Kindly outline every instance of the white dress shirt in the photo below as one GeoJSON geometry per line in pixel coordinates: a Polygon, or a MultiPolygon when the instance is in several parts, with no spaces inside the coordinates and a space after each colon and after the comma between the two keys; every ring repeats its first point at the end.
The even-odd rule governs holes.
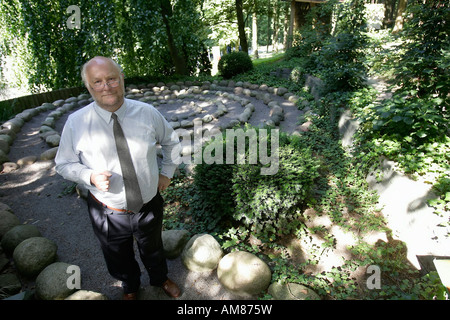
{"type": "MultiPolygon", "coordinates": [[[[91,193],[102,202],[117,209],[126,209],[126,199],[121,170],[114,139],[113,128],[114,121],[111,117],[111,113],[98,106],[96,102],[92,103],[70,115],[64,127],[55,161],[56,165],[56,171],[66,179],[73,181],[79,184],[85,184],[91,193]],[[99,190],[90,183],[90,176],[94,171],[99,173],[105,171],[111,172],[109,191],[105,192],[99,190]]],[[[133,163],[137,173],[138,181],[144,203],[150,201],[157,193],[159,174],[157,159],[157,142],[162,146],[163,158],[161,165],[161,174],[172,178],[177,165],[181,162],[180,155],[180,144],[178,136],[163,116],[152,106],[146,103],[125,99],[124,103],[116,112],[128,143],[133,163]]]]}

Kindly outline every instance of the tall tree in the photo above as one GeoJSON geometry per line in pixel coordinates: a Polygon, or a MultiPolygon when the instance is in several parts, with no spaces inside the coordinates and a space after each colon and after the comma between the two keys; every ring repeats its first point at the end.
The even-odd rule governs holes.
{"type": "Polygon", "coordinates": [[[238,22],[238,28],[241,50],[247,53],[248,53],[248,46],[247,39],[245,31],[245,26],[243,14],[243,0],[235,0],[237,18],[238,22]]]}
{"type": "Polygon", "coordinates": [[[395,24],[392,32],[395,33],[401,31],[403,28],[404,19],[403,18],[403,14],[406,10],[407,2],[407,0],[399,0],[396,17],[395,22],[395,24]]]}
{"type": "Polygon", "coordinates": [[[257,16],[255,10],[252,14],[252,45],[253,53],[255,58],[258,58],[258,35],[257,16]]]}
{"type": "Polygon", "coordinates": [[[186,65],[186,61],[182,51],[178,50],[172,33],[171,24],[171,18],[173,14],[172,8],[170,0],[160,0],[161,13],[166,30],[168,42],[169,51],[175,68],[175,72],[180,75],[188,75],[188,70],[186,65]]]}

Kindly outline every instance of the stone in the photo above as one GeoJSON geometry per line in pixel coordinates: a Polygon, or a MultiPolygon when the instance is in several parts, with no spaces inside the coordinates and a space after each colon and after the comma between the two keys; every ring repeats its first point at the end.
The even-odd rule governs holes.
{"type": "Polygon", "coordinates": [[[81,184],[77,184],[76,189],[76,191],[79,197],[83,199],[87,199],[89,195],[89,189],[85,186],[87,185],[81,184]]]}
{"type": "Polygon", "coordinates": [[[1,246],[7,255],[12,255],[16,247],[23,241],[29,238],[34,237],[40,237],[41,234],[37,227],[33,225],[17,225],[11,229],[2,237],[1,242],[1,246]]]}
{"type": "Polygon", "coordinates": [[[13,213],[12,209],[6,204],[1,202],[0,203],[0,211],[7,211],[13,213]]]}
{"type": "Polygon", "coordinates": [[[43,124],[40,128],[40,131],[38,132],[43,133],[49,131],[54,131],[54,129],[48,126],[44,125],[43,124]]]}
{"type": "Polygon", "coordinates": [[[77,289],[72,285],[69,286],[72,274],[72,272],[68,272],[70,264],[62,262],[55,262],[45,267],[39,274],[36,279],[35,285],[36,287],[36,295],[38,299],[45,300],[63,300],[75,292],[77,289]]]}
{"type": "Polygon", "coordinates": [[[42,125],[48,126],[49,127],[54,128],[56,122],[55,118],[51,117],[47,117],[42,123],[42,125]]]}
{"type": "Polygon", "coordinates": [[[304,132],[308,132],[310,127],[312,124],[312,122],[310,121],[308,121],[302,124],[302,125],[298,127],[299,131],[304,132]]]}
{"type": "Polygon", "coordinates": [[[51,147],[55,147],[59,146],[60,140],[61,138],[59,134],[54,134],[47,137],[46,138],[46,143],[51,147]]]}
{"type": "Polygon", "coordinates": [[[3,168],[1,172],[2,173],[9,173],[14,171],[18,169],[19,168],[18,164],[17,164],[13,162],[7,162],[3,163],[3,168]]]}
{"type": "Polygon", "coordinates": [[[220,260],[217,270],[217,275],[220,283],[228,290],[239,296],[246,297],[250,297],[259,294],[268,288],[272,277],[270,269],[266,263],[255,255],[244,251],[236,251],[228,254],[220,260]]]}
{"type": "Polygon", "coordinates": [[[44,237],[31,237],[21,242],[15,249],[13,253],[13,258],[18,271],[21,274],[28,278],[33,278],[39,275],[42,270],[55,261],[56,257],[57,247],[56,243],[44,237]]]}
{"type": "Polygon", "coordinates": [[[167,230],[162,232],[162,238],[164,249],[164,253],[167,259],[174,259],[178,257],[181,253],[184,247],[189,239],[189,232],[186,230],[167,230]]]}
{"type": "Polygon", "coordinates": [[[194,126],[193,121],[186,120],[182,120],[180,124],[180,125],[182,128],[186,128],[193,127],[194,126]]]}
{"type": "Polygon", "coordinates": [[[2,239],[5,234],[14,227],[21,224],[20,220],[11,212],[6,210],[1,210],[0,213],[0,239],[2,239]]]}
{"type": "Polygon", "coordinates": [[[1,141],[5,141],[8,145],[12,145],[13,142],[15,138],[15,133],[7,128],[8,134],[2,134],[0,135],[0,139],[1,141]]]}
{"type": "Polygon", "coordinates": [[[58,148],[59,147],[54,147],[50,149],[43,152],[40,157],[40,160],[44,161],[49,160],[53,160],[55,158],[58,148]]]}
{"type": "Polygon", "coordinates": [[[1,150],[0,151],[0,164],[2,164],[6,162],[9,162],[9,158],[5,152],[1,150]]]}
{"type": "Polygon", "coordinates": [[[283,87],[280,87],[275,89],[275,94],[279,95],[277,96],[282,96],[288,92],[288,89],[287,89],[283,87]]]}
{"type": "Polygon", "coordinates": [[[14,131],[12,132],[18,133],[21,129],[24,124],[24,120],[20,118],[15,118],[11,119],[2,124],[2,128],[8,129],[14,131]]]}
{"type": "Polygon", "coordinates": [[[108,298],[104,295],[100,293],[95,292],[86,290],[77,290],[77,291],[65,298],[64,300],[108,300],[108,298]]]}
{"type": "Polygon", "coordinates": [[[7,295],[13,295],[17,293],[21,290],[22,286],[20,281],[18,277],[15,274],[11,273],[7,273],[5,274],[1,274],[0,277],[0,291],[2,294],[2,296],[6,294],[7,295]]]}
{"type": "Polygon", "coordinates": [[[276,283],[272,283],[269,287],[268,291],[272,296],[275,300],[321,300],[320,296],[315,292],[311,289],[307,287],[300,284],[292,283],[282,284],[276,283]]]}
{"type": "Polygon", "coordinates": [[[0,256],[0,270],[2,270],[10,263],[10,259],[8,259],[4,253],[1,253],[0,256]]]}
{"type": "Polygon", "coordinates": [[[56,105],[55,105],[51,103],[46,103],[48,102],[44,103],[41,105],[42,109],[47,111],[52,110],[56,108],[56,105]]]}
{"type": "Polygon", "coordinates": [[[30,165],[37,161],[37,156],[27,156],[18,160],[17,163],[19,166],[23,166],[30,165]]]}
{"type": "Polygon", "coordinates": [[[182,261],[184,265],[187,269],[192,271],[197,272],[211,271],[217,268],[218,263],[223,255],[223,252],[220,245],[215,238],[208,234],[197,234],[190,239],[184,248],[181,255],[182,261]]]}

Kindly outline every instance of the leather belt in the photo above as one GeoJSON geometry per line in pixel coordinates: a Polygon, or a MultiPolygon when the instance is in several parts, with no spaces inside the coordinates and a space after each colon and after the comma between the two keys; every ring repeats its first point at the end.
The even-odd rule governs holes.
{"type": "Polygon", "coordinates": [[[120,209],[109,206],[103,203],[96,198],[93,194],[89,192],[89,193],[94,200],[103,207],[108,208],[108,209],[120,212],[130,213],[129,214],[133,213],[135,212],[125,209],[120,209]]]}

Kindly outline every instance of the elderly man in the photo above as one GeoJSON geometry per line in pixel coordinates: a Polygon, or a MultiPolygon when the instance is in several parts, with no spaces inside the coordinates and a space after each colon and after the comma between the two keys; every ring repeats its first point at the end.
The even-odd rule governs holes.
{"type": "Polygon", "coordinates": [[[86,185],[89,191],[88,201],[88,209],[94,232],[99,239],[108,270],[113,277],[122,281],[125,299],[130,300],[135,299],[140,285],[140,269],[134,255],[133,244],[135,239],[138,246],[140,257],[149,275],[151,285],[162,287],[170,297],[177,297],[181,294],[178,286],[167,277],[168,270],[164,255],[161,234],[163,215],[163,200],[159,192],[167,188],[179,162],[180,146],[178,137],[163,116],[151,105],[124,98],[124,76],[119,65],[109,58],[103,57],[94,57],[82,67],[82,79],[95,101],[70,115],[62,132],[60,144],[55,160],[56,164],[56,171],[66,179],[86,185]],[[161,145],[163,153],[160,173],[158,168],[156,146],[157,142],[161,145]]]}

